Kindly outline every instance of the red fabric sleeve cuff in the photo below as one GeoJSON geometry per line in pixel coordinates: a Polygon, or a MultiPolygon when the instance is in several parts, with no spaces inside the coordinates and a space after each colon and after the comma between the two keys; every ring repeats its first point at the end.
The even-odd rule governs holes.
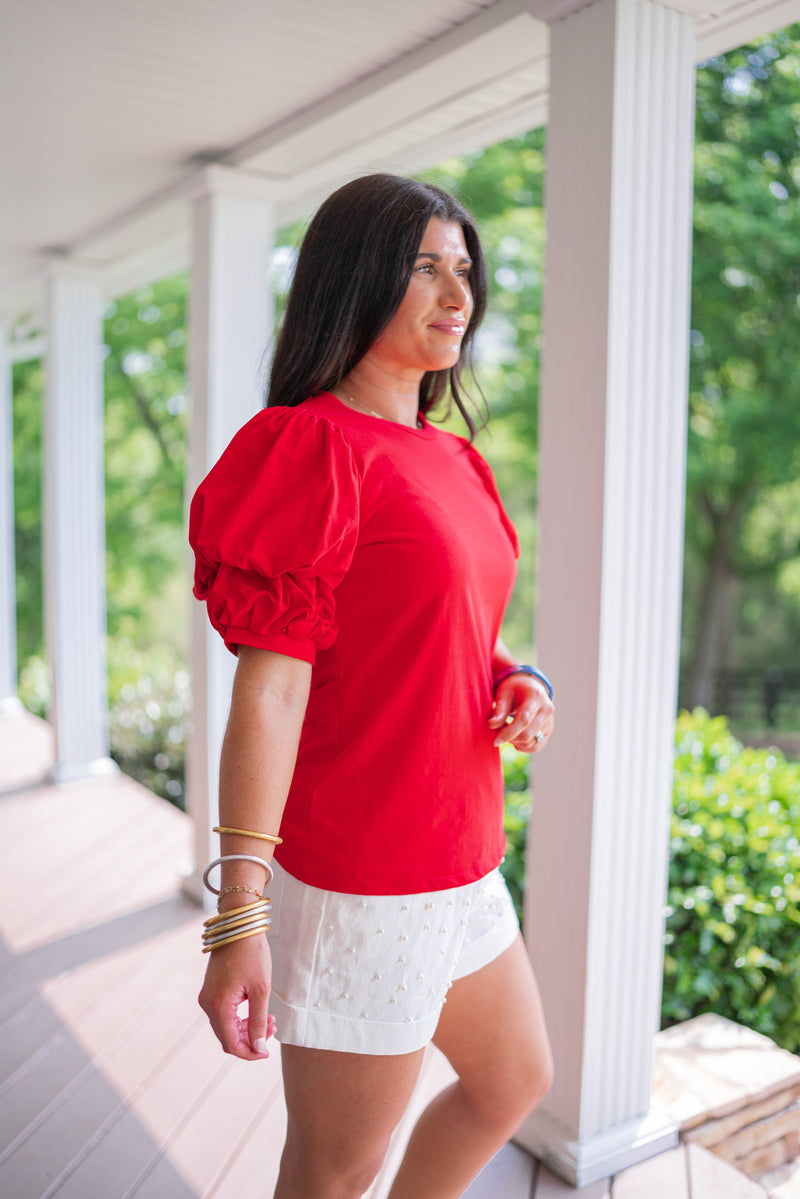
{"type": "Polygon", "coordinates": [[[236,655],[238,645],[245,645],[267,650],[309,662],[313,666],[315,662],[316,648],[313,641],[296,639],[284,634],[262,634],[247,628],[228,627],[224,638],[226,647],[236,655]]]}

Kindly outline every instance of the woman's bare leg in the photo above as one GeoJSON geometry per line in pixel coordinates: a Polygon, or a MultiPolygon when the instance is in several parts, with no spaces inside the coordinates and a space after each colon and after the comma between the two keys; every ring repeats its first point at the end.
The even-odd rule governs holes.
{"type": "Polygon", "coordinates": [[[381,1167],[392,1133],[406,1107],[418,1075],[424,1050],[402,1055],[378,1056],[321,1050],[284,1045],[281,1052],[288,1120],[287,1138],[274,1199],[357,1199],[368,1189],[381,1167]]]}
{"type": "Polygon", "coordinates": [[[434,1039],[455,1070],[459,1080],[435,1098],[418,1120],[388,1199],[457,1199],[484,1165],[499,1150],[544,1096],[552,1081],[552,1060],[538,988],[520,935],[511,947],[485,968],[452,984],[434,1039]]]}

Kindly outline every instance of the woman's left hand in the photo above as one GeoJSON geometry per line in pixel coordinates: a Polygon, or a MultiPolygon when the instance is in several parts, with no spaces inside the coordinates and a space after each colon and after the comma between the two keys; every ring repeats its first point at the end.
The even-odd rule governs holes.
{"type": "Polygon", "coordinates": [[[522,673],[509,676],[498,685],[493,710],[488,722],[489,728],[497,731],[494,741],[495,747],[508,743],[521,752],[531,753],[539,751],[547,742],[553,729],[554,719],[554,706],[544,685],[534,676],[522,673]]]}

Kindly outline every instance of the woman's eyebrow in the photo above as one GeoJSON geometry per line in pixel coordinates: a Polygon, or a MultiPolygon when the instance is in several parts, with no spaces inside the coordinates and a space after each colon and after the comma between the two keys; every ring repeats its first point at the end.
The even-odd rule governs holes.
{"type": "MultiPolygon", "coordinates": [[[[431,252],[425,252],[423,251],[418,253],[417,258],[427,258],[435,262],[440,262],[443,260],[441,255],[431,252]]],[[[465,264],[472,265],[472,260],[468,257],[464,256],[458,260],[460,264],[465,264]]]]}

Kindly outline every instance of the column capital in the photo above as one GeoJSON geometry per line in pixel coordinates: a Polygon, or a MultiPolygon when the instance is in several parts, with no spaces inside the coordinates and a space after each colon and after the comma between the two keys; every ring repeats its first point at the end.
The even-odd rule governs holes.
{"type": "Polygon", "coordinates": [[[190,202],[199,200],[211,195],[224,195],[271,204],[277,200],[281,191],[280,181],[260,173],[230,167],[219,164],[209,164],[201,168],[187,181],[184,192],[185,198],[190,202]]]}
{"type": "Polygon", "coordinates": [[[86,281],[95,284],[101,284],[106,267],[104,263],[89,259],[76,256],[55,249],[42,251],[42,260],[43,272],[46,280],[54,280],[65,279],[86,281]]]}

